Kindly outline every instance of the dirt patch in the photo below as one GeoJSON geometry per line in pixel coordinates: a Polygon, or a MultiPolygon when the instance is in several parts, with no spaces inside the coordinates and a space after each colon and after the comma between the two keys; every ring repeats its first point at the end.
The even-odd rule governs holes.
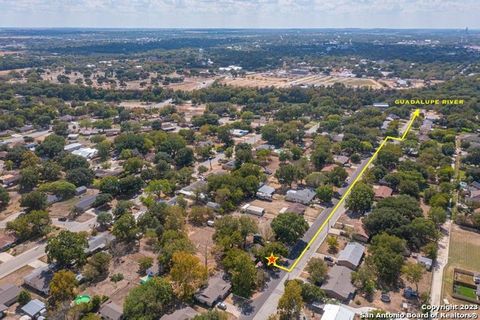
{"type": "Polygon", "coordinates": [[[212,238],[215,231],[215,229],[211,227],[197,227],[188,225],[188,236],[191,242],[195,245],[196,249],[196,254],[203,264],[205,261],[210,271],[216,269],[216,262],[214,254],[214,243],[212,238]]]}
{"type": "Polygon", "coordinates": [[[35,269],[27,265],[6,276],[1,279],[0,280],[0,285],[11,284],[13,284],[19,286],[23,285],[24,281],[23,278],[31,273],[35,269]]]}

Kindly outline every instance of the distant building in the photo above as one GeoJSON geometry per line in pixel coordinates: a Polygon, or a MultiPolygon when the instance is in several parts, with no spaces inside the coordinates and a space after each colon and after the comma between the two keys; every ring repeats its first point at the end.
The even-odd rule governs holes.
{"type": "Polygon", "coordinates": [[[79,149],[83,147],[84,146],[80,143],[72,143],[64,146],[64,151],[68,152],[72,152],[79,149]]]}
{"type": "Polygon", "coordinates": [[[78,213],[82,213],[91,208],[97,197],[97,195],[87,195],[79,200],[74,206],[74,211],[78,213]]]}
{"type": "Polygon", "coordinates": [[[173,131],[177,128],[176,127],[173,123],[169,122],[163,122],[161,125],[161,130],[166,131],[173,131]]]}
{"type": "Polygon", "coordinates": [[[123,311],[122,307],[110,301],[102,306],[99,311],[100,314],[103,319],[108,320],[119,320],[123,319],[123,311]]]}
{"type": "Polygon", "coordinates": [[[178,194],[180,194],[186,197],[191,199],[195,198],[198,194],[201,199],[207,198],[204,192],[205,192],[207,188],[207,182],[203,180],[199,180],[195,182],[194,182],[188,186],[185,187],[178,191],[178,194]]]}
{"type": "Polygon", "coordinates": [[[387,103],[373,103],[373,107],[380,108],[388,108],[389,106],[389,104],[387,103]]]}
{"type": "Polygon", "coordinates": [[[231,129],[233,130],[230,130],[230,133],[234,136],[238,137],[242,137],[248,134],[250,132],[247,130],[235,129],[231,129]]]}
{"type": "Polygon", "coordinates": [[[208,201],[210,202],[207,202],[206,206],[216,212],[220,211],[221,209],[221,205],[215,202],[208,201]]]}
{"type": "Polygon", "coordinates": [[[177,310],[170,314],[163,315],[160,319],[161,320],[188,320],[193,319],[196,315],[200,314],[197,311],[192,308],[188,306],[181,309],[177,310]]]}
{"type": "Polygon", "coordinates": [[[251,204],[245,204],[241,209],[241,211],[246,213],[258,216],[263,216],[265,212],[265,209],[257,206],[249,205],[251,204]]]}
{"type": "Polygon", "coordinates": [[[342,165],[343,166],[347,165],[349,162],[349,158],[346,156],[338,155],[340,156],[335,156],[334,159],[335,162],[342,165]]]}
{"type": "Polygon", "coordinates": [[[72,154],[80,156],[86,159],[91,159],[93,158],[97,155],[98,151],[97,149],[93,148],[89,148],[85,147],[87,148],[81,148],[72,152],[72,154]]]}
{"type": "Polygon", "coordinates": [[[260,199],[265,200],[272,201],[273,195],[275,191],[275,188],[272,187],[267,185],[262,185],[264,186],[260,187],[256,193],[256,197],[260,199]]]}
{"type": "Polygon", "coordinates": [[[305,205],[308,205],[314,199],[315,195],[316,195],[314,191],[309,189],[303,189],[299,190],[288,190],[285,199],[287,201],[301,203],[305,205]]]}
{"type": "Polygon", "coordinates": [[[87,189],[87,187],[85,186],[79,186],[81,187],[77,187],[75,190],[75,195],[78,196],[86,193],[87,189]]]}
{"type": "Polygon", "coordinates": [[[355,292],[355,288],[351,282],[351,278],[352,270],[344,266],[335,265],[329,271],[327,280],[321,287],[329,297],[334,298],[341,301],[347,301],[353,298],[355,292]]]}
{"type": "Polygon", "coordinates": [[[195,299],[199,302],[209,307],[213,307],[217,303],[223,300],[227,297],[231,290],[231,284],[223,279],[223,272],[209,278],[207,286],[199,291],[199,292],[195,294],[195,299]]]}
{"type": "Polygon", "coordinates": [[[345,248],[341,251],[337,260],[337,265],[341,266],[345,266],[353,270],[355,270],[360,264],[365,251],[365,247],[357,242],[349,242],[345,248]]]}
{"type": "Polygon", "coordinates": [[[17,172],[12,172],[14,173],[9,173],[2,176],[0,176],[0,181],[5,188],[11,187],[17,184],[21,178],[21,175],[17,172]]]}

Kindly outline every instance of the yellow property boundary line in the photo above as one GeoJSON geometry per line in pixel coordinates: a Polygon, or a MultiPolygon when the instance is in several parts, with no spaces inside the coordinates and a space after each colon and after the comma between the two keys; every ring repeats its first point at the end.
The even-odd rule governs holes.
{"type": "Polygon", "coordinates": [[[361,179],[364,173],[368,168],[376,157],[380,151],[388,141],[392,140],[397,141],[403,141],[406,137],[412,126],[414,121],[420,114],[420,110],[416,109],[412,114],[410,121],[406,129],[400,138],[398,137],[387,136],[382,142],[375,152],[361,171],[357,177],[348,188],[342,197],[339,201],[335,206],[324,222],[316,232],[312,238],[292,265],[288,268],[281,266],[274,262],[273,266],[285,271],[290,272],[292,271],[303,257],[311,245],[329,222],[340,206],[344,201],[358,181],[361,179]]]}

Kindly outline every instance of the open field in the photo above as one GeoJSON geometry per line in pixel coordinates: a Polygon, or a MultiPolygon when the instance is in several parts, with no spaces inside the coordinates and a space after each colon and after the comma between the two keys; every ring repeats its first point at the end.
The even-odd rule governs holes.
{"type": "Polygon", "coordinates": [[[452,298],[453,273],[454,267],[462,268],[474,272],[480,272],[480,234],[470,231],[462,229],[454,224],[452,226],[449,255],[449,261],[444,271],[444,276],[443,291],[442,295],[444,299],[446,298],[451,304],[463,304],[466,302],[452,298]]]}
{"type": "Polygon", "coordinates": [[[221,82],[230,85],[242,87],[267,87],[271,86],[279,88],[282,88],[294,86],[331,86],[336,83],[341,83],[347,86],[354,87],[369,87],[375,89],[380,89],[384,87],[381,83],[373,79],[365,78],[357,78],[334,76],[316,75],[312,75],[301,77],[279,77],[266,74],[251,74],[241,78],[235,78],[227,77],[221,80],[221,82]]]}

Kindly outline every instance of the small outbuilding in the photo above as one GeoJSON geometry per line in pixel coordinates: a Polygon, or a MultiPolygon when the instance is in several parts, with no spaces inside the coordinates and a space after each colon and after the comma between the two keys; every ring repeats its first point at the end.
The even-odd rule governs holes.
{"type": "Polygon", "coordinates": [[[363,257],[365,250],[364,246],[356,242],[349,242],[346,246],[340,253],[337,260],[337,265],[344,266],[354,270],[359,266],[363,257]]]}

